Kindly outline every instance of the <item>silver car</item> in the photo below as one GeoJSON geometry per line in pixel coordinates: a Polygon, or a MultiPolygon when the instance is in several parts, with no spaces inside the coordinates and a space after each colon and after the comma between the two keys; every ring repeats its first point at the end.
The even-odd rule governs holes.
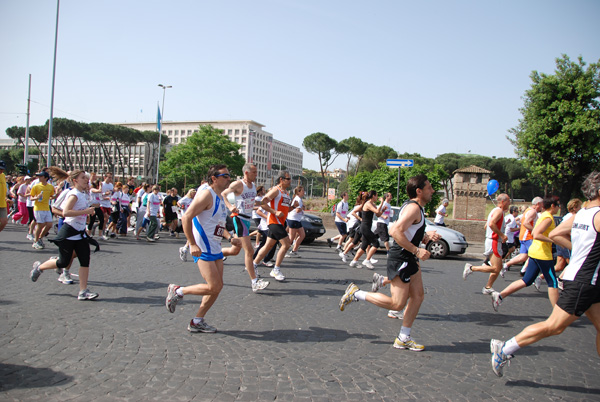
{"type": "MultiPolygon", "coordinates": [[[[426,219],[426,231],[435,231],[442,236],[440,240],[428,242],[425,246],[427,250],[431,253],[431,257],[439,259],[445,257],[450,254],[464,254],[468,246],[465,236],[461,233],[455,230],[442,226],[438,226],[426,219]]],[[[398,207],[392,207],[392,213],[390,217],[390,225],[398,219],[400,208],[398,207]]],[[[390,236],[390,246],[395,241],[390,236]]],[[[373,230],[376,228],[376,219],[374,219],[373,230]]],[[[382,243],[380,239],[380,246],[384,247],[383,241],[382,243]]]]}

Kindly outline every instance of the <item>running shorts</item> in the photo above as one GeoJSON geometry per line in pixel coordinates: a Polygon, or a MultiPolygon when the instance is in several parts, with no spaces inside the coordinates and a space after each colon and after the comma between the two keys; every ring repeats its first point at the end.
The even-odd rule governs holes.
{"type": "Polygon", "coordinates": [[[501,258],[504,254],[504,252],[502,248],[502,243],[497,240],[486,238],[485,243],[485,250],[484,255],[489,256],[493,253],[496,257],[501,258]]]}
{"type": "Polygon", "coordinates": [[[269,233],[268,237],[278,241],[288,236],[288,234],[286,231],[284,226],[279,224],[270,224],[268,225],[269,233]]]}
{"type": "Polygon", "coordinates": [[[347,226],[345,222],[335,222],[335,224],[340,234],[340,235],[344,236],[348,234],[347,226]]]}
{"type": "Polygon", "coordinates": [[[34,214],[36,222],[39,223],[45,223],[52,222],[52,215],[50,211],[35,211],[34,209],[34,214]]]}
{"type": "Polygon", "coordinates": [[[247,219],[242,218],[238,216],[233,216],[232,219],[234,227],[234,231],[237,237],[245,237],[249,236],[249,229],[251,225],[251,221],[247,219]]]}
{"type": "Polygon", "coordinates": [[[407,261],[392,258],[388,258],[387,263],[387,276],[390,281],[397,276],[405,283],[410,283],[410,277],[418,272],[419,268],[419,265],[416,259],[407,261]]]}
{"type": "Polygon", "coordinates": [[[531,246],[532,242],[532,240],[521,240],[520,243],[521,243],[520,248],[520,253],[523,254],[528,254],[529,247],[531,246]]]}
{"type": "Polygon", "coordinates": [[[302,227],[302,225],[300,221],[294,220],[287,220],[287,224],[290,229],[301,229],[302,227]]]}
{"type": "Polygon", "coordinates": [[[600,303],[600,286],[595,286],[588,283],[569,281],[564,280],[563,283],[564,288],[557,302],[557,306],[569,314],[572,314],[578,317],[582,316],[593,304],[600,303]]]}

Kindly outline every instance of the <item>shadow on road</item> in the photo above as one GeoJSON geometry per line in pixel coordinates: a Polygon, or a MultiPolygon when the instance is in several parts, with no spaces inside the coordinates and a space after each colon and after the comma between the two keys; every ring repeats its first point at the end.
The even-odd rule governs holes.
{"type": "Polygon", "coordinates": [[[555,385],[544,383],[539,383],[531,381],[525,380],[517,380],[515,381],[507,381],[505,386],[514,387],[526,387],[537,388],[552,389],[564,391],[580,393],[587,394],[600,395],[600,389],[596,388],[586,388],[578,386],[559,385],[555,385]]]}
{"type": "Polygon", "coordinates": [[[5,391],[17,388],[33,388],[55,386],[73,381],[73,377],[67,375],[61,372],[55,371],[49,368],[37,368],[28,366],[0,363],[0,378],[2,379],[0,385],[0,391],[5,391]]]}
{"type": "Polygon", "coordinates": [[[246,340],[268,341],[280,343],[301,342],[342,342],[351,338],[362,339],[378,339],[377,336],[365,334],[352,334],[344,330],[316,327],[309,327],[309,330],[279,330],[257,331],[220,331],[221,334],[227,335],[246,340]]]}

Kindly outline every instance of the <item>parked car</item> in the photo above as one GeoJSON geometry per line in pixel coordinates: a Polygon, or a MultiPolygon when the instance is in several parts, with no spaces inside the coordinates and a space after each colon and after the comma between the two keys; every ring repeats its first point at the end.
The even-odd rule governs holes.
{"type": "MultiPolygon", "coordinates": [[[[314,242],[318,238],[324,235],[326,230],[324,226],[321,218],[315,215],[305,212],[303,217],[301,223],[305,231],[306,236],[302,244],[308,244],[314,242]]],[[[254,232],[257,228],[253,221],[250,228],[250,232],[254,232]]]]}
{"type": "MultiPolygon", "coordinates": [[[[431,257],[439,259],[445,257],[450,254],[464,254],[468,246],[465,236],[461,233],[455,230],[442,226],[438,226],[426,219],[426,232],[435,230],[439,234],[442,236],[440,240],[428,242],[425,246],[427,250],[431,253],[431,257]]],[[[398,207],[392,207],[392,213],[390,217],[390,225],[398,219],[400,208],[398,207]]],[[[390,237],[390,246],[395,241],[390,237]]],[[[373,231],[376,227],[376,221],[374,218],[374,222],[373,231]]],[[[380,241],[380,246],[384,247],[384,243],[380,241]]]]}

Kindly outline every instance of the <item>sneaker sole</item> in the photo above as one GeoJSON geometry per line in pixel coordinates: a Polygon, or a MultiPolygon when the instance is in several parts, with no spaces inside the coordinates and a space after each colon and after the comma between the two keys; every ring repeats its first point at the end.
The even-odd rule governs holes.
{"type": "Polygon", "coordinates": [[[408,347],[402,346],[398,346],[394,343],[393,347],[400,350],[409,350],[413,351],[420,352],[425,350],[425,348],[420,349],[408,347]]]}
{"type": "Polygon", "coordinates": [[[192,333],[215,333],[217,332],[216,328],[215,330],[202,330],[193,328],[189,326],[188,327],[188,331],[192,333]]]}

